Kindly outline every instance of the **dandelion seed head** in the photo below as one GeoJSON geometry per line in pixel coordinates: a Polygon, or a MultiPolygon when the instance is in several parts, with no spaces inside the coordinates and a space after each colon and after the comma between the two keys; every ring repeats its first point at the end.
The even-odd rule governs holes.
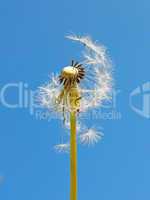
{"type": "Polygon", "coordinates": [[[86,36],[82,37],[74,35],[71,35],[66,38],[79,42],[84,45],[85,49],[83,56],[84,60],[83,60],[82,64],[72,61],[71,65],[67,66],[62,69],[61,75],[57,76],[51,76],[51,82],[44,86],[40,88],[40,101],[43,106],[49,109],[54,109],[61,112],[65,110],[65,111],[70,112],[71,108],[85,112],[89,109],[99,107],[102,105],[103,101],[111,99],[112,83],[112,76],[111,63],[107,53],[106,49],[103,45],[99,45],[97,42],[93,42],[91,38],[86,36]],[[74,100],[70,101],[70,96],[74,96],[74,100]],[[74,87],[74,91],[69,90],[74,87]],[[62,88],[63,86],[65,89],[64,91],[62,88]],[[71,91],[70,93],[67,91],[71,91]]]}
{"type": "MultiPolygon", "coordinates": [[[[97,42],[94,42],[90,37],[86,36],[81,37],[75,35],[66,36],[67,38],[80,43],[84,46],[83,59],[80,63],[73,60],[70,65],[62,67],[62,69],[59,75],[51,75],[49,83],[44,85],[39,88],[39,100],[41,105],[47,109],[61,113],[64,122],[66,127],[70,129],[69,123],[69,113],[73,111],[73,112],[80,113],[86,112],[90,109],[95,109],[101,107],[106,100],[109,101],[112,97],[112,89],[113,85],[112,72],[112,64],[110,59],[107,53],[107,49],[102,45],[97,42]]],[[[102,133],[95,130],[91,128],[83,134],[79,135],[81,143],[86,144],[93,144],[98,142],[102,137],[102,133]]],[[[65,151],[69,148],[69,144],[60,144],[55,146],[55,149],[59,152],[65,151]]],[[[82,127],[79,126],[76,131],[81,132],[82,127]]]]}

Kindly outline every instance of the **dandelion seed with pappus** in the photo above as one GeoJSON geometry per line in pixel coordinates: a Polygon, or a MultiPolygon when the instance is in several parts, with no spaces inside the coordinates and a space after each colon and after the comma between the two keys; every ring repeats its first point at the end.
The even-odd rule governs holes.
{"type": "Polygon", "coordinates": [[[49,83],[39,88],[39,100],[41,105],[46,108],[50,111],[54,111],[60,114],[60,118],[62,119],[65,126],[70,129],[70,134],[67,136],[70,138],[69,143],[63,143],[59,144],[54,147],[56,151],[61,152],[70,152],[70,200],[77,200],[77,141],[79,140],[81,144],[93,145],[103,138],[103,133],[100,132],[92,128],[89,128],[83,131],[79,116],[87,112],[91,109],[95,109],[101,107],[104,101],[111,99],[112,85],[112,68],[110,60],[106,53],[106,48],[98,43],[92,41],[90,37],[81,37],[74,35],[70,35],[72,36],[67,36],[67,38],[80,43],[83,44],[84,50],[83,56],[83,60],[79,62],[72,60],[70,65],[62,67],[62,69],[59,75],[52,75],[49,83]]]}

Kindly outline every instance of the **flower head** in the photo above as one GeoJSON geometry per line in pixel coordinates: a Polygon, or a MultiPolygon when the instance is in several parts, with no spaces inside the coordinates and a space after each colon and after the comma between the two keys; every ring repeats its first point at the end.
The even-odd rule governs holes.
{"type": "MultiPolygon", "coordinates": [[[[81,37],[74,35],[70,35],[72,36],[67,36],[67,38],[80,43],[84,45],[83,61],[79,62],[72,61],[69,66],[64,66],[60,74],[56,76],[52,75],[50,82],[39,89],[39,96],[41,104],[44,107],[62,114],[64,122],[69,122],[69,117],[68,113],[72,112],[71,111],[83,113],[90,109],[99,107],[102,105],[103,101],[111,99],[112,83],[112,69],[110,60],[106,53],[106,49],[104,46],[92,41],[90,37],[81,37]]],[[[81,143],[96,143],[102,136],[95,131],[90,129],[86,133],[80,136],[81,143]]],[[[55,147],[59,149],[67,146],[60,145],[55,147]]]]}
{"type": "Polygon", "coordinates": [[[80,63],[72,61],[70,66],[63,67],[62,71],[61,71],[60,75],[55,77],[53,76],[48,84],[40,88],[40,92],[41,102],[42,105],[48,108],[53,107],[61,108],[60,111],[64,109],[68,111],[73,108],[76,108],[82,111],[86,111],[87,109],[100,106],[104,100],[107,100],[111,98],[112,84],[112,76],[111,63],[106,53],[106,49],[105,47],[94,42],[88,37],[68,36],[66,37],[70,39],[79,42],[85,46],[85,50],[83,55],[85,59],[80,63]],[[72,96],[72,100],[70,102],[70,96],[72,96]],[[78,104],[80,100],[80,105],[78,104]]]}

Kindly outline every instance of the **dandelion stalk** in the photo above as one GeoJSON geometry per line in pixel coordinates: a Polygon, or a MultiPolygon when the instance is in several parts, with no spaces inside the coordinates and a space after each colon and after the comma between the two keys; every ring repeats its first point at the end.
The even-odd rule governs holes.
{"type": "MultiPolygon", "coordinates": [[[[78,82],[79,83],[81,78],[84,77],[84,69],[81,64],[77,63],[74,63],[74,61],[72,61],[72,66],[64,67],[59,78],[61,84],[62,83],[63,83],[63,87],[62,91],[59,96],[59,104],[62,100],[64,103],[64,99],[67,99],[68,97],[68,101],[65,101],[67,105],[68,107],[69,105],[70,117],[70,200],[77,200],[77,144],[76,137],[77,139],[76,128],[76,113],[78,112],[80,105],[80,94],[78,86],[78,82]]],[[[65,103],[63,107],[63,112],[65,112],[65,103]]]]}
{"type": "Polygon", "coordinates": [[[75,112],[71,112],[70,115],[70,135],[71,133],[70,140],[70,200],[77,200],[77,150],[76,133],[76,114],[75,112]]]}

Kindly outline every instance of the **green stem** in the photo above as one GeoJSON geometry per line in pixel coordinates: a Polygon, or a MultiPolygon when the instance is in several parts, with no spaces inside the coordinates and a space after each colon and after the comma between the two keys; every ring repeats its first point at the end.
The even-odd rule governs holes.
{"type": "Polygon", "coordinates": [[[70,115],[70,125],[71,129],[70,138],[70,200],[77,200],[77,150],[76,133],[76,112],[71,112],[70,115]]]}

